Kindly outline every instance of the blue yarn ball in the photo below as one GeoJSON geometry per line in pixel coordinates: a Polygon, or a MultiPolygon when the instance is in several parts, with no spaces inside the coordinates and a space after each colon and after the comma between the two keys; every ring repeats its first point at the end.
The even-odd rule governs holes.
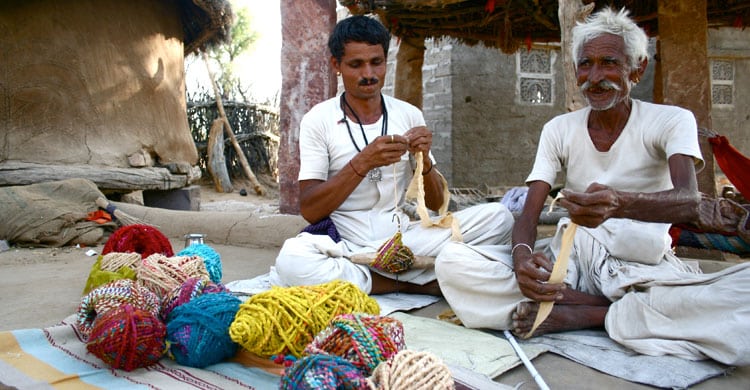
{"type": "Polygon", "coordinates": [[[229,328],[239,309],[241,301],[230,293],[220,292],[201,295],[175,308],[170,315],[166,331],[166,339],[169,355],[180,364],[192,367],[202,368],[222,361],[236,354],[238,346],[230,337],[229,328]]]}
{"type": "Polygon", "coordinates": [[[221,283],[222,275],[222,269],[221,258],[218,252],[208,245],[200,243],[194,243],[185,248],[175,256],[198,256],[203,259],[211,281],[215,283],[221,283]]]}
{"type": "Polygon", "coordinates": [[[279,388],[283,390],[306,390],[329,389],[342,389],[363,390],[370,389],[365,374],[350,362],[340,356],[321,354],[311,354],[303,357],[295,362],[282,376],[279,388]]]}

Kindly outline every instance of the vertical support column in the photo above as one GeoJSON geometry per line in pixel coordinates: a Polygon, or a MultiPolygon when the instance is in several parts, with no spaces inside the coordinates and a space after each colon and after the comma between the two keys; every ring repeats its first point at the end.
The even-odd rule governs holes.
{"type": "Polygon", "coordinates": [[[574,111],[584,107],[587,105],[583,95],[578,88],[575,67],[575,62],[577,59],[572,58],[572,29],[575,25],[577,21],[581,21],[587,17],[592,11],[595,5],[594,3],[590,3],[584,6],[581,0],[559,0],[558,5],[558,18],[560,23],[561,37],[561,48],[565,85],[565,106],[568,112],[574,111]]]}
{"type": "Polygon", "coordinates": [[[423,90],[422,86],[423,82],[422,68],[424,61],[425,45],[423,39],[413,38],[406,38],[401,41],[398,50],[395,76],[394,91],[394,97],[408,102],[421,109],[423,100],[423,90]]]}
{"type": "MultiPolygon", "coordinates": [[[[661,98],[663,103],[679,106],[691,110],[695,116],[699,127],[711,128],[711,99],[709,66],[707,54],[707,0],[659,0],[658,5],[659,45],[657,71],[654,85],[655,91],[655,99],[661,98]]],[[[699,190],[710,196],[716,196],[713,154],[710,145],[701,138],[701,149],[706,167],[697,175],[699,190]]]]}
{"type": "Polygon", "coordinates": [[[282,83],[280,105],[280,130],[279,165],[280,198],[279,211],[285,214],[299,214],[299,191],[297,178],[299,171],[299,125],[302,117],[312,106],[334,95],[336,90],[336,79],[330,64],[330,53],[327,47],[328,37],[336,22],[336,0],[281,0],[282,38],[281,59],[282,83]]]}

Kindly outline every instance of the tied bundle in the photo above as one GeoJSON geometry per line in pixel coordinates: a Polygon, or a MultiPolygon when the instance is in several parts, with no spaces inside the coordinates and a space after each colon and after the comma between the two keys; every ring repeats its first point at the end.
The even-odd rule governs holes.
{"type": "Polygon", "coordinates": [[[125,304],[131,305],[130,306],[150,313],[155,316],[159,314],[160,304],[159,299],[154,293],[147,289],[138,285],[133,281],[129,279],[120,279],[108,283],[96,288],[83,297],[79,305],[76,320],[76,327],[84,337],[88,337],[91,332],[98,317],[125,304]]]}
{"type": "Polygon", "coordinates": [[[206,244],[198,243],[194,243],[185,248],[179,252],[178,252],[176,256],[197,256],[202,258],[208,273],[211,281],[215,283],[220,283],[222,278],[222,266],[220,254],[210,246],[206,244]]]}
{"type": "Polygon", "coordinates": [[[372,390],[367,377],[350,362],[338,356],[318,354],[303,357],[295,362],[281,379],[280,390],[307,390],[330,389],[372,390]]]}
{"type": "Polygon", "coordinates": [[[403,350],[384,363],[378,366],[369,380],[374,388],[380,390],[416,390],[420,389],[451,390],[456,387],[449,368],[438,357],[428,352],[422,352],[407,350],[403,350]]]}
{"type": "Polygon", "coordinates": [[[376,257],[369,266],[379,270],[391,273],[400,273],[410,269],[414,261],[414,254],[408,247],[403,244],[401,231],[399,230],[395,235],[381,245],[377,252],[376,257]]]}
{"type": "Polygon", "coordinates": [[[87,350],[113,368],[129,371],[154,364],[163,356],[164,348],[164,340],[166,333],[165,325],[151,313],[134,307],[128,304],[124,304],[114,309],[108,311],[96,320],[86,345],[87,350]]]}
{"type": "Polygon", "coordinates": [[[90,272],[84,289],[82,294],[87,294],[93,289],[100,286],[115,280],[124,279],[136,280],[136,270],[141,261],[141,255],[137,253],[131,253],[111,252],[104,255],[99,255],[90,272]]]}
{"type": "Polygon", "coordinates": [[[169,355],[180,364],[192,367],[202,368],[212,364],[218,363],[234,355],[238,347],[229,336],[228,330],[239,308],[240,300],[227,292],[218,292],[199,296],[186,303],[175,308],[168,319],[166,335],[169,355]]]}
{"type": "Polygon", "coordinates": [[[310,286],[284,287],[274,287],[270,290],[256,295],[241,304],[236,316],[229,329],[230,338],[248,351],[263,358],[281,354],[299,357],[315,335],[325,328],[333,318],[340,314],[359,313],[379,314],[380,310],[378,303],[362,291],[352,283],[337,280],[329,283],[310,286]]]}
{"type": "Polygon", "coordinates": [[[192,277],[197,277],[208,280],[209,276],[202,258],[195,256],[188,257],[184,256],[167,257],[161,254],[155,253],[143,260],[137,272],[137,277],[138,283],[148,288],[155,293],[162,299],[174,289],[180,286],[188,279],[192,277]]]}
{"type": "Polygon", "coordinates": [[[346,359],[366,375],[370,375],[378,365],[405,348],[403,325],[396,319],[388,317],[374,316],[359,313],[354,314],[345,314],[337,316],[326,329],[320,332],[304,351],[307,355],[320,354],[335,355],[346,359]]]}
{"type": "Polygon", "coordinates": [[[136,224],[124,226],[119,228],[112,233],[108,239],[102,251],[102,256],[111,252],[138,253],[145,258],[155,253],[158,253],[170,257],[174,254],[171,244],[165,235],[153,226],[136,224]]]}
{"type": "Polygon", "coordinates": [[[198,277],[193,277],[188,279],[180,286],[172,290],[162,302],[160,314],[160,318],[166,322],[169,318],[170,313],[177,307],[190,301],[195,298],[204,294],[223,292],[230,292],[224,285],[214,283],[209,280],[198,277]]]}

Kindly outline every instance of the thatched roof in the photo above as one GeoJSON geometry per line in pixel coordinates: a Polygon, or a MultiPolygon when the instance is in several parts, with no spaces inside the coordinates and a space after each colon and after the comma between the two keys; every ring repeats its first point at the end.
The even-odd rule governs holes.
{"type": "MultiPolygon", "coordinates": [[[[340,4],[348,8],[352,14],[376,13],[394,35],[403,38],[428,38],[451,37],[470,46],[482,42],[485,46],[499,48],[508,53],[514,52],[526,42],[559,42],[558,0],[339,0],[340,4]]],[[[737,26],[742,28],[750,22],[750,0],[707,0],[709,27],[737,26]]],[[[652,36],[658,35],[657,6],[658,0],[611,0],[595,2],[597,9],[609,4],[618,9],[624,6],[631,11],[631,16],[652,36]]],[[[593,0],[583,0],[585,5],[593,0]]]]}
{"type": "Polygon", "coordinates": [[[184,51],[186,55],[208,46],[219,44],[227,41],[231,38],[230,33],[233,22],[233,14],[229,2],[224,0],[179,0],[180,16],[182,21],[185,36],[184,41],[184,51]]]}

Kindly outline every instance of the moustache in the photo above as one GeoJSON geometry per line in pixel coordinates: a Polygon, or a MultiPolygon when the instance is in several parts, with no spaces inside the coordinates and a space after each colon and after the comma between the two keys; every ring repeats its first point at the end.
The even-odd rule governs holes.
{"type": "Polygon", "coordinates": [[[591,88],[598,88],[604,90],[610,90],[621,91],[622,89],[620,86],[608,80],[603,80],[597,83],[592,83],[588,80],[582,84],[580,88],[581,92],[585,92],[587,90],[591,88]]]}
{"type": "Polygon", "coordinates": [[[373,85],[378,83],[379,81],[379,79],[374,77],[372,78],[364,78],[360,79],[359,83],[357,83],[361,86],[373,85]]]}

